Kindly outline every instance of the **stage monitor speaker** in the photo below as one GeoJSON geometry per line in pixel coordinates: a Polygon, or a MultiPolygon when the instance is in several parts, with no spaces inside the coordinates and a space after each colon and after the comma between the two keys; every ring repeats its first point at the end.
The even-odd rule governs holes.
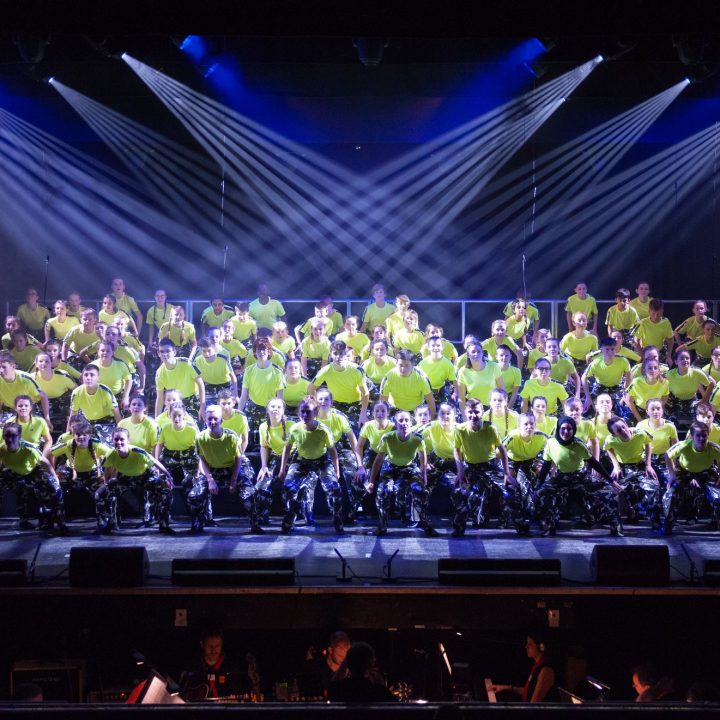
{"type": "Polygon", "coordinates": [[[27,560],[17,559],[0,560],[0,586],[4,587],[15,586],[21,586],[26,584],[28,576],[28,564],[27,560]]]}
{"type": "Polygon", "coordinates": [[[85,682],[85,663],[80,660],[58,660],[54,661],[20,660],[13,664],[11,670],[11,697],[17,692],[19,686],[28,683],[32,683],[42,688],[44,701],[79,703],[84,702],[85,682]]]}
{"type": "Polygon", "coordinates": [[[708,559],[704,561],[703,568],[703,581],[705,585],[715,587],[720,586],[720,560],[716,559],[708,559]]]}
{"type": "Polygon", "coordinates": [[[236,558],[234,559],[173,559],[171,567],[171,581],[173,585],[198,586],[254,586],[293,585],[295,581],[295,558],[236,558]]]}
{"type": "Polygon", "coordinates": [[[134,587],[143,585],[148,574],[149,566],[148,556],[144,546],[115,546],[81,547],[77,546],[70,549],[69,578],[72,587],[134,587]]]}
{"type": "Polygon", "coordinates": [[[591,571],[596,583],[606,585],[633,586],[655,586],[668,585],[670,578],[669,551],[667,545],[639,545],[635,546],[615,545],[594,545],[590,561],[591,571]]]}
{"type": "Polygon", "coordinates": [[[556,586],[561,584],[561,562],[557,559],[498,559],[476,558],[465,559],[441,558],[438,562],[438,583],[449,585],[482,586],[556,586]]]}

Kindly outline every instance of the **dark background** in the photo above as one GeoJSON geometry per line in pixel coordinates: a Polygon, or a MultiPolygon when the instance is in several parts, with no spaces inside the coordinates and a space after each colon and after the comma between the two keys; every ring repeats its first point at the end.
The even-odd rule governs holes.
{"type": "MultiPolygon", "coordinates": [[[[600,53],[618,58],[600,65],[498,172],[499,179],[693,74],[706,79],[688,87],[633,145],[613,172],[614,176],[718,122],[720,35],[706,32],[714,19],[708,4],[698,3],[662,10],[644,3],[604,3],[602,10],[587,3],[481,3],[343,3],[341,8],[331,3],[203,3],[204,9],[158,2],[107,7],[75,2],[65,13],[52,4],[30,2],[21,10],[8,6],[7,34],[0,36],[0,107],[125,175],[129,192],[167,216],[151,195],[44,79],[52,76],[94,100],[201,154],[202,149],[145,85],[115,55],[124,51],[204,94],[221,99],[251,119],[362,175],[523,93],[540,87],[600,53]],[[236,83],[220,87],[176,46],[188,31],[205,35],[212,57],[224,62],[236,83]],[[513,50],[534,36],[553,48],[538,58],[537,78],[519,66],[513,50]],[[379,67],[361,66],[352,40],[362,34],[388,43],[379,67]],[[26,62],[40,41],[48,41],[41,62],[26,62]]],[[[521,255],[526,254],[526,283],[536,297],[567,297],[579,278],[585,279],[595,297],[611,297],[618,285],[634,288],[640,279],[650,280],[656,295],[673,298],[717,295],[717,172],[712,159],[697,170],[697,183],[686,196],[672,172],[653,190],[657,211],[644,227],[612,237],[565,234],[561,226],[536,235],[531,232],[533,182],[527,172],[514,179],[517,202],[511,218],[496,228],[467,218],[488,197],[481,192],[429,248],[416,250],[417,237],[397,236],[361,239],[350,252],[355,261],[337,277],[327,271],[346,250],[330,236],[305,248],[275,229],[207,233],[184,248],[170,230],[159,233],[131,214],[131,237],[113,241],[113,226],[100,237],[90,229],[75,241],[21,228],[6,212],[2,227],[4,297],[18,299],[29,284],[42,285],[49,254],[48,302],[77,286],[86,298],[101,295],[113,275],[123,274],[133,295],[148,298],[159,283],[177,297],[203,297],[219,290],[224,250],[227,244],[227,296],[252,297],[256,281],[267,278],[278,297],[313,297],[328,290],[338,297],[365,297],[371,283],[390,277],[391,292],[406,292],[416,297],[506,297],[522,284],[521,255]],[[598,254],[616,241],[616,252],[598,254]]],[[[31,179],[16,204],[34,196],[41,226],[51,227],[66,210],[64,188],[47,183],[41,175],[31,179]]],[[[248,217],[258,217],[247,189],[226,177],[226,199],[248,217]]],[[[535,220],[542,220],[544,185],[539,183],[535,220]]],[[[585,178],[603,168],[591,156],[585,178]]],[[[207,171],[220,182],[220,169],[210,160],[207,171]]],[[[93,216],[93,204],[82,211],[93,216]]]]}

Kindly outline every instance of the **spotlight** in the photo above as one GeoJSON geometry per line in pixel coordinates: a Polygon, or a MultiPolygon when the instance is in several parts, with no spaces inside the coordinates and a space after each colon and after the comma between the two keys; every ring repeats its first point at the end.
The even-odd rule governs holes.
{"type": "Polygon", "coordinates": [[[383,59],[384,49],[389,46],[387,41],[377,38],[367,38],[361,37],[353,40],[353,45],[357,50],[358,58],[365,67],[377,67],[383,59]]]}
{"type": "Polygon", "coordinates": [[[217,71],[219,67],[219,63],[215,62],[210,65],[207,69],[203,71],[203,77],[207,78],[217,71]]]}
{"type": "Polygon", "coordinates": [[[43,79],[47,84],[51,85],[55,82],[55,78],[54,76],[50,76],[43,79]]]}

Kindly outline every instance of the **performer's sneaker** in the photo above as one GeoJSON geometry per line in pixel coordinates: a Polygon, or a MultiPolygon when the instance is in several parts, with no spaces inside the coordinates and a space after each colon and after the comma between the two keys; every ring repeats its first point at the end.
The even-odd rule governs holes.
{"type": "Polygon", "coordinates": [[[369,533],[378,537],[383,536],[387,536],[388,532],[387,528],[381,527],[380,527],[369,533]]]}
{"type": "Polygon", "coordinates": [[[337,518],[339,519],[334,520],[334,526],[336,533],[340,534],[345,532],[344,531],[344,526],[343,522],[341,518],[337,518]]]}
{"type": "Polygon", "coordinates": [[[255,524],[250,527],[250,534],[261,535],[266,534],[266,532],[259,524],[255,524]]]}
{"type": "Polygon", "coordinates": [[[439,537],[439,532],[434,528],[428,524],[422,528],[425,536],[429,538],[435,538],[439,537]]]}
{"type": "Polygon", "coordinates": [[[162,526],[158,529],[159,534],[171,536],[176,534],[175,530],[172,527],[168,526],[162,526]]]}
{"type": "Polygon", "coordinates": [[[20,521],[18,526],[20,530],[34,530],[37,528],[36,527],[31,521],[27,520],[23,520],[21,521],[20,521]]]}

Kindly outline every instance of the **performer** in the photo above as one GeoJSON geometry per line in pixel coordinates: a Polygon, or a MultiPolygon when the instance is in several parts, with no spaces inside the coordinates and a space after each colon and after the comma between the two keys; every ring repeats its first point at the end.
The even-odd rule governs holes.
{"type": "Polygon", "coordinates": [[[455,459],[457,471],[456,487],[453,498],[455,508],[452,537],[464,537],[468,515],[472,517],[477,527],[486,523],[486,504],[494,487],[498,487],[502,493],[505,514],[510,517],[519,535],[530,535],[530,528],[527,503],[523,499],[522,489],[510,472],[507,452],[495,427],[483,421],[483,406],[479,400],[472,398],[466,404],[466,421],[456,428],[455,443],[455,459]],[[503,473],[500,477],[496,457],[500,458],[503,473]]]}
{"type": "Polygon", "coordinates": [[[300,421],[290,428],[282,456],[278,478],[283,484],[283,493],[286,510],[282,523],[282,534],[289,534],[306,498],[314,497],[314,489],[319,479],[325,492],[327,501],[332,513],[334,526],[337,533],[342,533],[344,529],[342,517],[342,495],[338,479],[340,472],[338,456],[332,437],[328,429],[317,421],[318,403],[314,398],[308,397],[300,403],[299,410],[300,421]],[[291,460],[293,449],[296,453],[291,460]]]}
{"type": "MultiPolygon", "coordinates": [[[[370,493],[376,489],[376,505],[379,516],[378,527],[374,534],[380,536],[386,535],[388,531],[388,524],[393,504],[397,507],[404,526],[411,526],[413,515],[420,519],[416,526],[423,530],[426,537],[438,537],[438,532],[431,525],[429,510],[429,493],[427,481],[427,456],[422,436],[411,432],[412,419],[410,413],[403,410],[394,415],[395,430],[383,435],[380,440],[378,453],[373,463],[367,488],[370,493]]],[[[406,349],[399,352],[410,354],[406,349]]]]}
{"type": "Polygon", "coordinates": [[[57,524],[57,534],[68,535],[68,530],[65,524],[65,518],[63,496],[59,481],[51,464],[36,447],[21,439],[21,427],[16,422],[7,422],[3,429],[4,446],[0,447],[0,501],[4,488],[14,487],[16,492],[19,526],[21,530],[35,529],[30,520],[28,503],[34,493],[39,509],[39,530],[53,532],[53,526],[57,524]]]}
{"type": "Polygon", "coordinates": [[[131,488],[136,487],[151,494],[153,503],[157,508],[159,523],[159,533],[166,535],[175,535],[174,530],[169,526],[172,483],[171,475],[163,465],[146,451],[130,444],[128,431],[124,428],[116,428],[112,434],[113,451],[104,459],[104,476],[103,483],[95,493],[97,524],[96,534],[109,534],[119,527],[117,504],[122,494],[131,488]]]}
{"type": "Polygon", "coordinates": [[[190,420],[181,401],[171,406],[169,412],[170,422],[163,425],[154,452],[156,458],[167,468],[173,479],[175,485],[183,488],[186,504],[190,512],[191,522],[190,534],[198,534],[203,532],[206,521],[209,492],[207,478],[200,472],[199,459],[196,443],[199,432],[197,428],[190,420]]]}
{"type": "Polygon", "coordinates": [[[183,697],[188,701],[220,699],[259,699],[261,692],[261,680],[254,655],[247,653],[244,664],[226,656],[224,650],[224,635],[221,629],[210,628],[203,632],[200,639],[200,656],[190,670],[182,673],[181,684],[183,697]]]}
{"type": "Polygon", "coordinates": [[[238,493],[244,511],[250,518],[250,534],[264,534],[264,530],[259,526],[256,499],[256,494],[253,469],[243,452],[239,436],[232,430],[222,427],[223,413],[221,406],[211,405],[206,409],[205,418],[207,428],[199,434],[196,444],[201,469],[207,480],[210,494],[217,495],[221,487],[226,488],[231,494],[238,493]]]}

